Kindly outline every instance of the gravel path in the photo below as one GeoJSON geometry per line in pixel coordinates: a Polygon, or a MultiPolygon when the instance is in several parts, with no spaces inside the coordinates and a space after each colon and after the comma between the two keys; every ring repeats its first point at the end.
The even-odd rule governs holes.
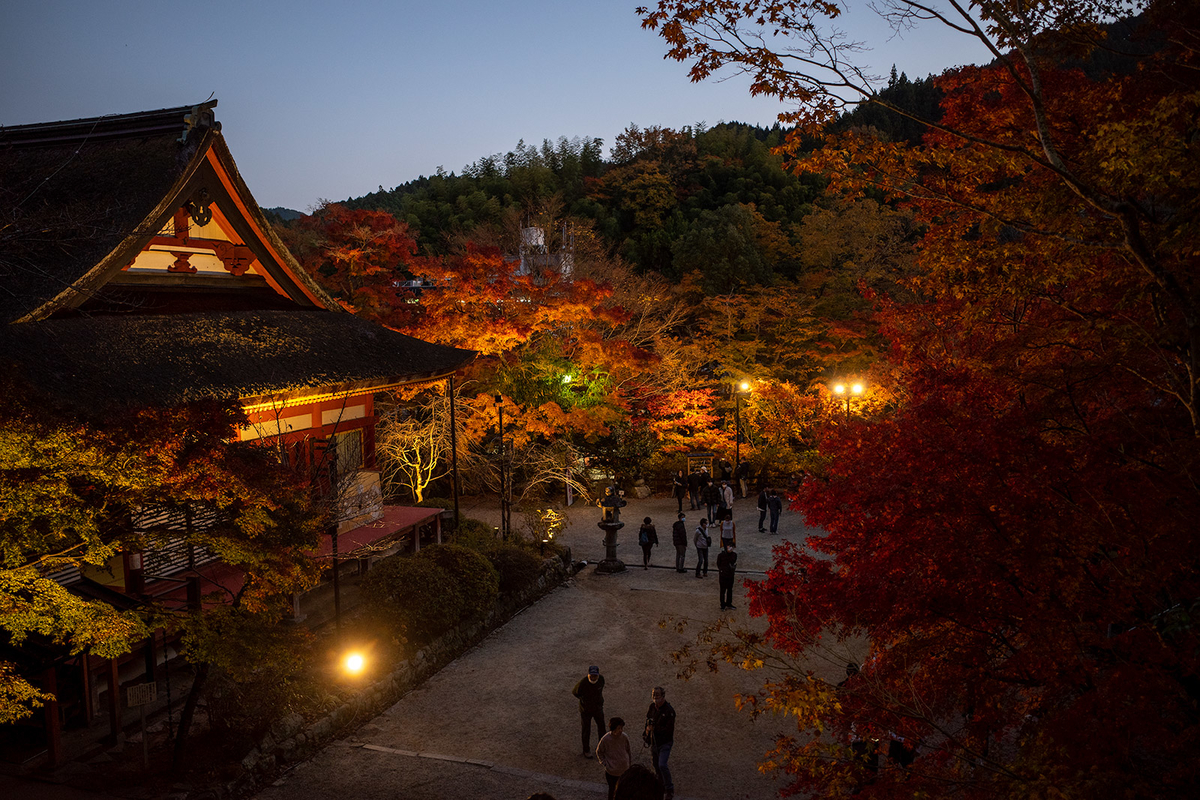
{"type": "MultiPolygon", "coordinates": [[[[630,500],[622,515],[620,556],[630,568],[618,575],[597,575],[592,566],[508,623],[378,717],[291,771],[258,796],[264,800],[347,798],[521,800],[536,791],[547,791],[559,800],[603,798],[605,789],[601,766],[580,756],[579,718],[571,687],[596,663],[606,679],[605,715],[625,717],[636,760],[649,765],[649,750],[640,748],[640,732],[653,686],[662,684],[679,717],[671,763],[678,797],[711,800],[775,797],[779,781],[758,771],[757,764],[777,733],[795,729],[780,717],[754,721],[734,707],[733,694],[753,692],[766,676],[727,668],[680,681],[667,654],[691,640],[698,625],[720,616],[714,549],[708,578],[676,573],[669,532],[676,513],[673,499],[630,500]],[[652,516],[662,544],[654,550],[653,569],[643,571],[635,534],[644,516],[652,516]],[[668,615],[693,620],[687,633],[658,625],[668,615]]],[[[807,533],[796,515],[785,511],[780,536],[756,533],[757,515],[753,498],[736,501],[740,565],[751,579],[771,564],[771,547],[784,538],[802,539],[807,533]]],[[[604,555],[597,509],[575,506],[560,541],[571,547],[575,558],[596,562],[604,555]]],[[[744,625],[762,625],[747,617],[740,580],[735,589],[736,619],[744,625]]],[[[465,517],[499,519],[490,505],[462,506],[465,517]]],[[[700,517],[685,506],[690,531],[700,517]]],[[[695,550],[689,550],[687,565],[695,566],[695,550]]]]}

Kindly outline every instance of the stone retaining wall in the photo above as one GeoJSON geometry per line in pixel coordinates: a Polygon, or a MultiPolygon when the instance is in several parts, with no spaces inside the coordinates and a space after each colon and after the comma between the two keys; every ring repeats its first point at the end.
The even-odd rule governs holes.
{"type": "Polygon", "coordinates": [[[342,733],[380,714],[425,680],[484,639],[489,633],[503,625],[519,612],[563,583],[574,572],[569,549],[562,556],[545,559],[540,577],[524,591],[500,599],[490,614],[483,620],[451,630],[399,665],[387,675],[369,685],[364,686],[345,703],[318,720],[308,723],[297,713],[277,721],[241,762],[242,774],[237,779],[192,795],[194,798],[243,797],[266,786],[281,769],[291,763],[309,757],[342,733]]]}

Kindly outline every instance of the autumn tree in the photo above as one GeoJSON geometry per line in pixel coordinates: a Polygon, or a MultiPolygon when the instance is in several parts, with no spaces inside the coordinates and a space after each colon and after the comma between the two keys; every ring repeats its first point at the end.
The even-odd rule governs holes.
{"type": "Polygon", "coordinates": [[[416,256],[417,246],[406,225],[384,211],[352,210],[340,204],[325,202],[312,213],[289,225],[276,227],[293,253],[330,293],[350,311],[386,325],[395,326],[403,322],[405,308],[401,300],[411,296],[400,284],[411,276],[420,273],[422,260],[416,256]]]}
{"type": "MultiPolygon", "coordinates": [[[[899,402],[887,412],[827,426],[819,447],[824,466],[796,502],[826,534],[781,550],[766,580],[751,589],[753,611],[770,621],[765,637],[744,636],[730,654],[759,649],[800,656],[838,642],[865,641],[854,673],[838,677],[801,667],[750,702],[800,719],[802,734],[783,738],[769,762],[793,776],[792,791],[888,797],[1188,796],[1200,786],[1200,646],[1192,619],[1200,597],[1196,534],[1197,392],[1196,199],[1200,178],[1192,140],[1198,99],[1195,7],[1171,2],[929,5],[897,1],[881,6],[898,25],[932,22],[975,38],[994,54],[994,64],[951,71],[938,79],[942,116],[918,120],[930,131],[916,147],[859,129],[835,133],[800,168],[823,171],[849,197],[871,190],[905,203],[924,233],[904,304],[884,302],[880,314],[899,402]],[[1105,46],[1129,54],[1119,69],[1082,69],[1079,62],[1105,46]],[[1109,21],[1129,9],[1145,12],[1140,46],[1109,21]],[[869,769],[873,741],[883,750],[884,769],[869,769]]],[[[898,114],[854,61],[855,48],[827,26],[840,10],[831,3],[695,3],[684,0],[642,12],[699,80],[726,66],[751,72],[755,90],[800,105],[789,117],[814,134],[846,103],[847,91],[898,114]]]]}
{"type": "MultiPolygon", "coordinates": [[[[451,449],[455,444],[451,429],[450,403],[455,402],[456,417],[460,419],[473,413],[472,407],[457,396],[449,397],[449,386],[442,384],[404,392],[406,396],[381,405],[380,421],[376,435],[376,450],[383,464],[384,491],[391,497],[401,488],[419,505],[425,498],[425,492],[429,485],[449,474],[451,449]]],[[[458,450],[459,469],[470,472],[479,457],[462,441],[458,450]]]]}
{"type": "MultiPolygon", "coordinates": [[[[247,579],[239,591],[241,608],[250,613],[265,612],[279,593],[296,590],[312,579],[312,563],[303,552],[315,545],[316,531],[303,485],[260,447],[228,441],[230,431],[246,419],[238,406],[229,403],[200,402],[174,409],[142,408],[95,419],[59,412],[9,384],[0,427],[0,626],[14,646],[36,636],[70,648],[73,653],[88,652],[107,657],[117,657],[149,633],[147,616],[76,596],[52,579],[51,574],[71,567],[102,566],[120,552],[168,544],[165,533],[134,530],[128,520],[137,509],[158,508],[179,512],[203,508],[211,524],[194,528],[188,541],[243,569],[247,579]]],[[[8,664],[0,668],[0,718],[11,720],[24,716],[45,698],[8,664]]]]}

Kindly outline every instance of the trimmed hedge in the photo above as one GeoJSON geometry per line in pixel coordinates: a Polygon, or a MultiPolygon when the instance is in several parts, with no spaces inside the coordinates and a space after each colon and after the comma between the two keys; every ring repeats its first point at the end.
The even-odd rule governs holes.
{"type": "Polygon", "coordinates": [[[541,571],[541,560],[526,548],[503,544],[486,551],[486,556],[499,575],[499,590],[503,595],[521,591],[536,580],[541,571]]]}
{"type": "Polygon", "coordinates": [[[433,560],[397,555],[379,561],[365,576],[360,584],[363,596],[371,602],[377,614],[393,626],[402,637],[423,642],[431,641],[457,622],[463,615],[466,607],[464,595],[458,588],[456,577],[433,560]]]}
{"type": "Polygon", "coordinates": [[[494,606],[499,594],[499,575],[489,560],[479,552],[457,544],[438,544],[422,549],[417,558],[429,560],[450,574],[455,583],[461,605],[457,622],[485,616],[494,606]]]}
{"type": "Polygon", "coordinates": [[[486,522],[473,518],[462,518],[458,527],[454,534],[454,543],[474,550],[485,551],[497,545],[499,541],[496,537],[495,528],[486,522]]]}

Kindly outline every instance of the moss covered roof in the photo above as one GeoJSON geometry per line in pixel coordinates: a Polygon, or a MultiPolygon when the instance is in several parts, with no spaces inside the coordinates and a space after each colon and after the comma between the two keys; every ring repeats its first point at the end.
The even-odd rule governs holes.
{"type": "Polygon", "coordinates": [[[172,405],[209,397],[229,399],[300,392],[313,387],[384,383],[398,379],[416,380],[449,374],[473,358],[474,352],[424,342],[345,313],[303,309],[169,315],[114,315],[59,318],[0,327],[0,349],[15,366],[17,380],[26,382],[54,403],[81,408],[121,405],[172,405]]]}

